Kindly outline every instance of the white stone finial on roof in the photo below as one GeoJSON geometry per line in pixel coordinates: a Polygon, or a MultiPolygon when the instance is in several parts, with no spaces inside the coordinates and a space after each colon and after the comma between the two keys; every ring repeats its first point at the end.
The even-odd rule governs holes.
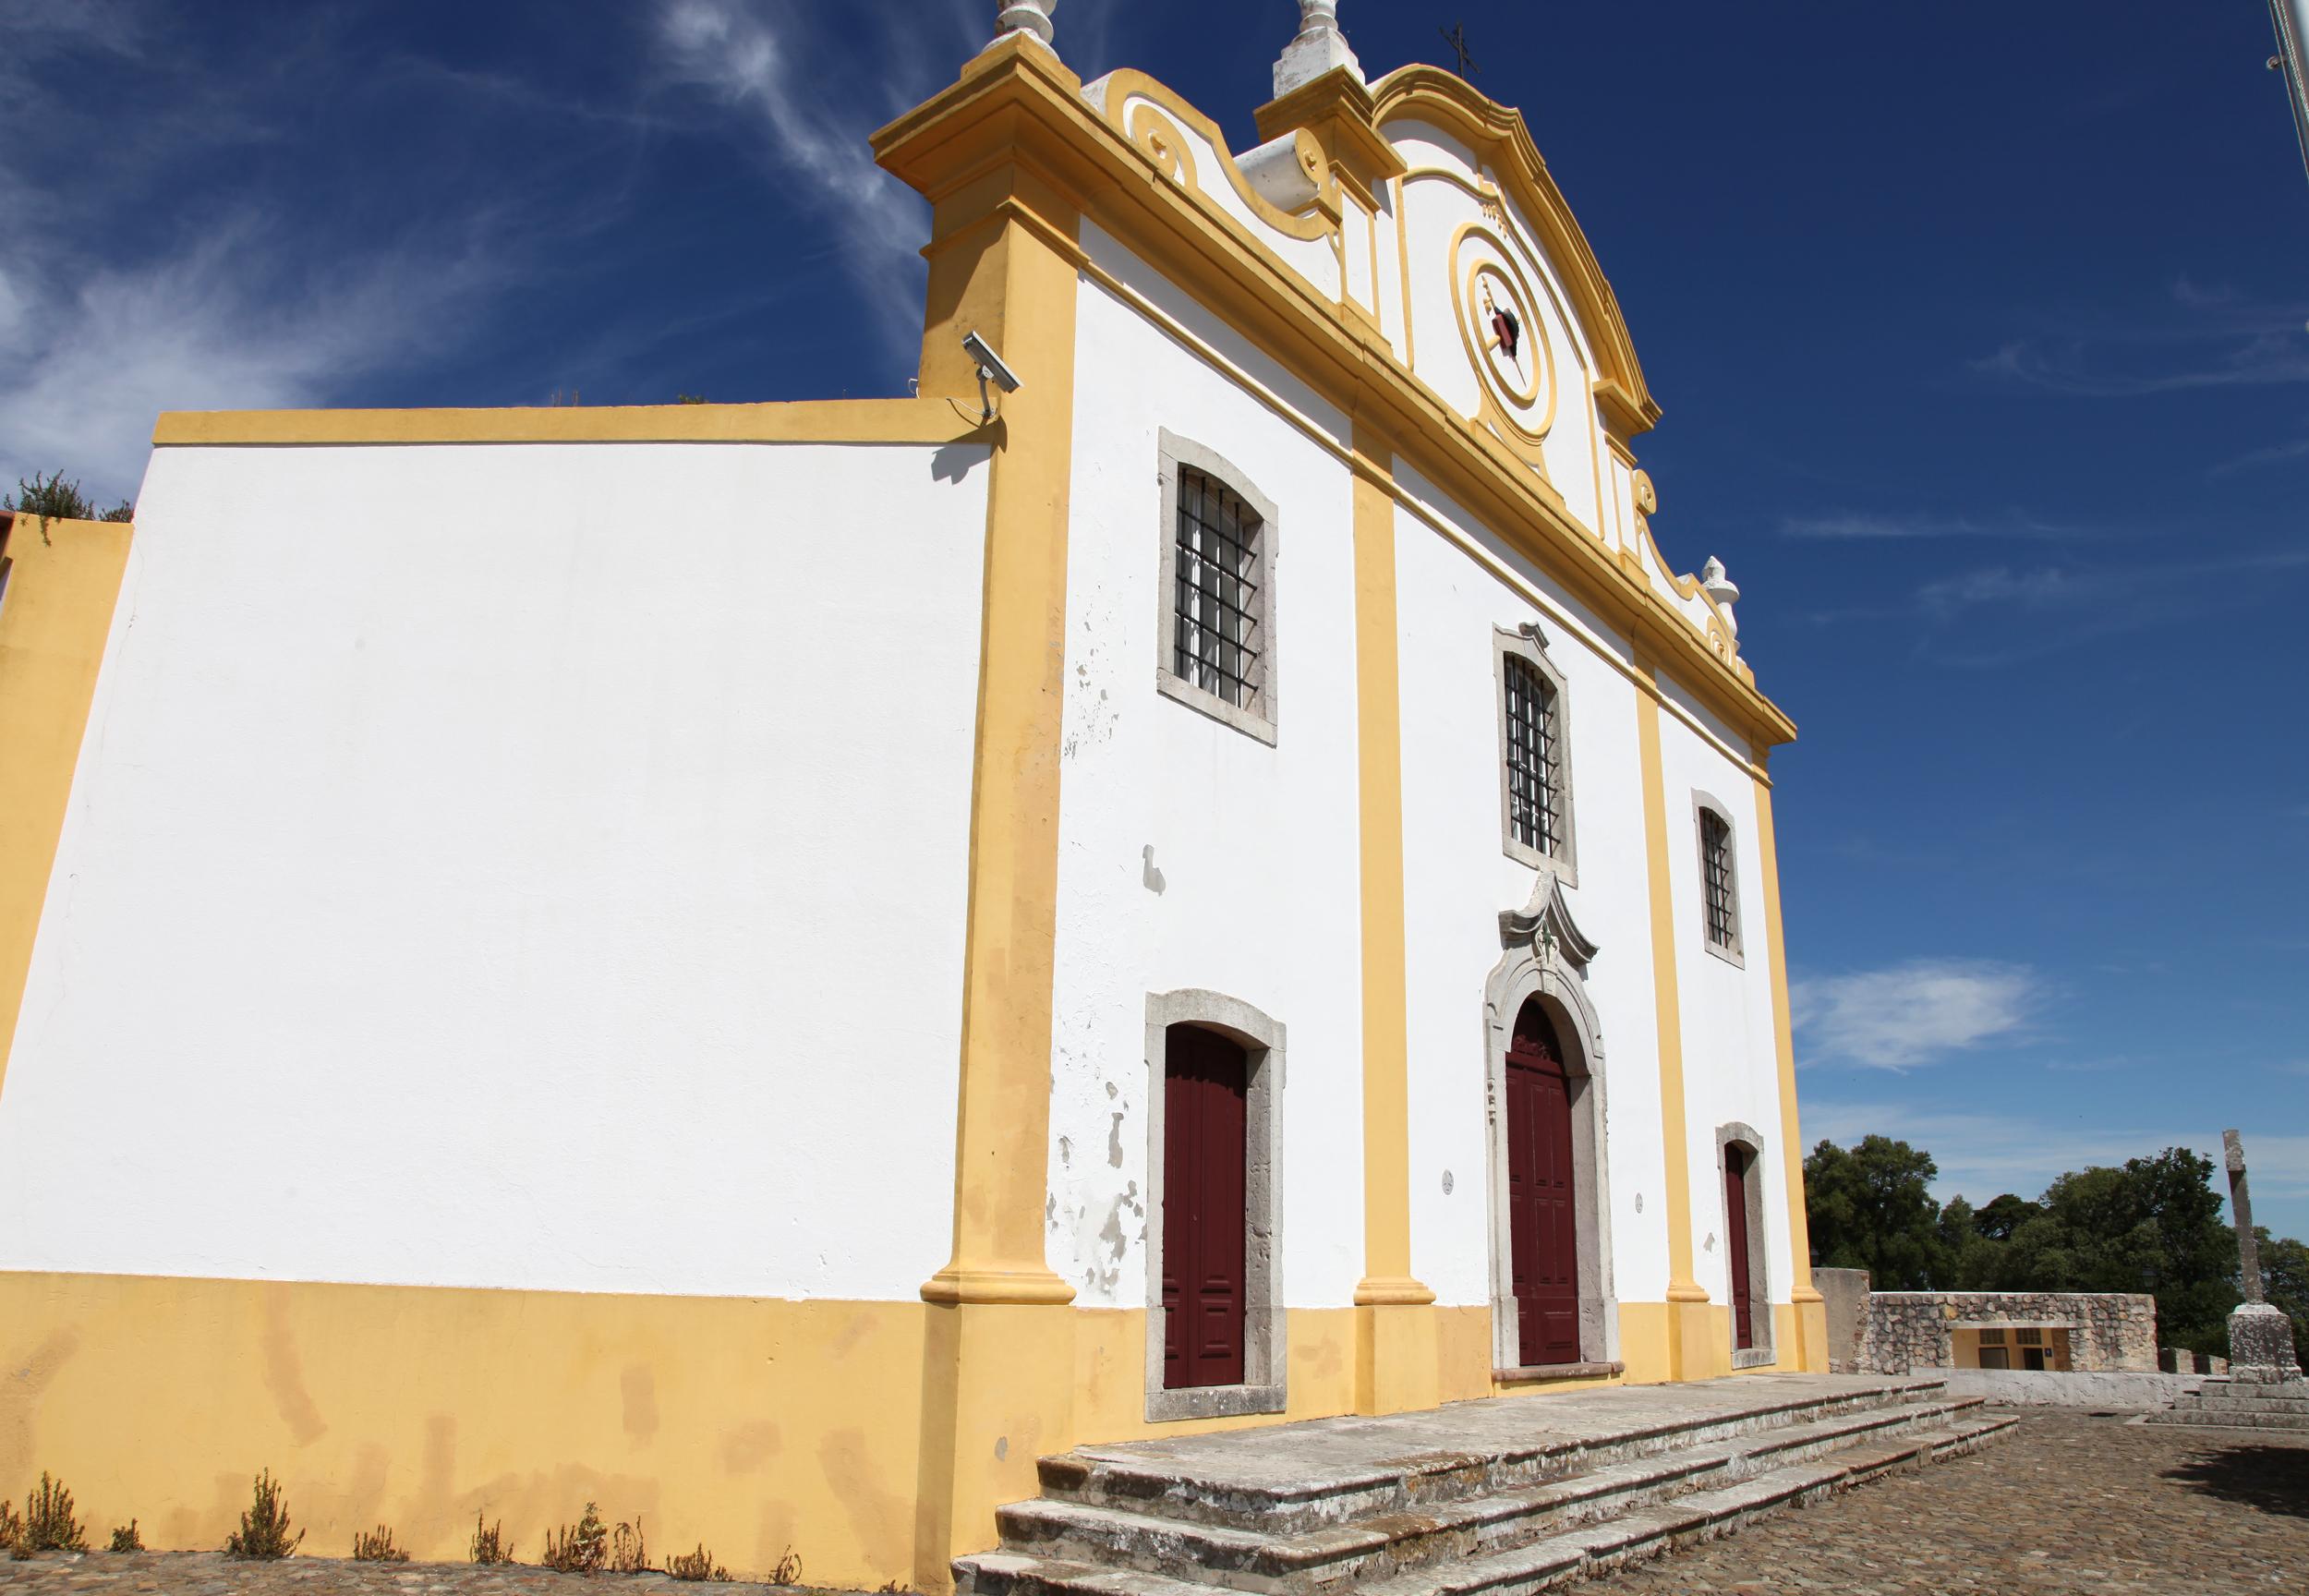
{"type": "Polygon", "coordinates": [[[1365,79],[1360,65],[1339,28],[1337,18],[1337,0],[1299,0],[1301,16],[1300,30],[1274,66],[1274,88],[1276,98],[1338,67],[1345,67],[1359,83],[1365,79]]]}
{"type": "Polygon", "coordinates": [[[1740,597],[1740,588],[1730,580],[1720,559],[1711,556],[1703,566],[1700,577],[1701,587],[1722,611],[1727,628],[1736,636],[1736,622],[1734,616],[1734,607],[1740,597]]]}
{"type": "Polygon", "coordinates": [[[1046,46],[1053,47],[1054,27],[1051,13],[1055,10],[1058,0],[1000,0],[997,22],[997,41],[1022,31],[1046,46]]]}

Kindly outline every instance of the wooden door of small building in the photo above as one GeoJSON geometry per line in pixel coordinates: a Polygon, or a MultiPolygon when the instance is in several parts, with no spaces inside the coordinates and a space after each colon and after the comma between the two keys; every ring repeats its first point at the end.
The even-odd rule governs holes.
{"type": "Polygon", "coordinates": [[[1730,1144],[1723,1150],[1728,1259],[1736,1349],[1748,1350],[1754,1347],[1751,1262],[1749,1251],[1747,1190],[1752,1155],[1740,1145],[1730,1144]]]}
{"type": "Polygon", "coordinates": [[[1577,1203],[1569,1079],[1554,1030],[1535,998],[1519,1012],[1505,1059],[1511,1288],[1517,1312],[1518,1361],[1526,1367],[1580,1361],[1577,1203]]]}
{"type": "Polygon", "coordinates": [[[1162,1297],[1165,1312],[1164,1384],[1168,1388],[1239,1384],[1244,1380],[1246,1274],[1246,1154],[1248,1062],[1244,1049],[1225,1036],[1190,1025],[1173,1025],[1167,1032],[1164,1157],[1162,1297]]]}

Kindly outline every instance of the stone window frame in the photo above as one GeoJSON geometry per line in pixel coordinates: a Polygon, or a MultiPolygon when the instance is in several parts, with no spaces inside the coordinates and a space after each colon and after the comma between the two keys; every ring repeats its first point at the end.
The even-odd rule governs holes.
{"type": "MultiPolygon", "coordinates": [[[[1622,1372],[1610,1227],[1606,1072],[1599,1017],[1585,993],[1583,976],[1563,954],[1565,935],[1552,926],[1550,937],[1513,942],[1485,984],[1486,1122],[1490,1211],[1493,1379],[1502,1383],[1590,1377],[1622,1372]],[[1506,1058],[1517,1018],[1527,999],[1541,1001],[1566,1055],[1564,1060],[1572,1103],[1575,1224],[1580,1276],[1579,1322],[1580,1361],[1570,1365],[1521,1366],[1518,1312],[1514,1295],[1506,1116],[1506,1058]]],[[[1540,894],[1555,897],[1558,889],[1542,883],[1540,894]]]]}
{"type": "Polygon", "coordinates": [[[1738,829],[1727,806],[1710,792],[1695,789],[1692,795],[1694,839],[1699,875],[1699,906],[1703,945],[1708,952],[1738,968],[1745,968],[1743,921],[1744,917],[1738,878],[1738,829]],[[1712,816],[1723,828],[1731,937],[1729,943],[1718,942],[1711,931],[1708,899],[1708,846],[1704,816],[1712,816]]]}
{"type": "Polygon", "coordinates": [[[1156,689],[1160,694],[1273,747],[1278,741],[1280,656],[1274,590],[1279,558],[1279,514],[1275,505],[1241,469],[1215,451],[1165,429],[1157,429],[1161,496],[1156,641],[1156,689]],[[1239,706],[1178,674],[1173,666],[1177,621],[1177,546],[1181,467],[1218,480],[1256,513],[1261,520],[1253,611],[1263,644],[1258,688],[1250,706],[1239,706]]]}
{"type": "Polygon", "coordinates": [[[1148,1121],[1146,1279],[1145,1419],[1150,1422],[1284,1412],[1287,1403],[1287,1342],[1281,1263],[1283,1120],[1281,1097],[1287,1069],[1287,1026],[1243,1000],[1204,988],[1148,994],[1145,1023],[1148,1121]],[[1165,1311],[1162,1301],[1167,1033],[1176,1024],[1191,1024],[1218,1033],[1244,1048],[1246,1055],[1245,1269],[1244,1383],[1235,1385],[1170,1388],[1164,1385],[1165,1311]]]}
{"type": "MultiPolygon", "coordinates": [[[[1727,1332],[1731,1345],[1732,1368],[1735,1371],[1771,1366],[1776,1363],[1776,1314],[1771,1300],[1764,1185],[1764,1139],[1753,1127],[1735,1120],[1717,1127],[1717,1203],[1723,1205],[1731,1148],[1737,1146],[1746,1152],[1749,1163],[1744,1185],[1747,1211],[1752,1348],[1738,1348],[1736,1317],[1727,1314],[1727,1332]]],[[[1724,1302],[1733,1304],[1728,1209],[1724,1220],[1724,1302]]]]}
{"type": "Polygon", "coordinates": [[[1578,887],[1577,827],[1570,732],[1571,699],[1567,681],[1547,653],[1548,640],[1535,623],[1526,622],[1515,627],[1493,625],[1495,757],[1503,853],[1522,865],[1554,876],[1569,888],[1578,887]],[[1563,835],[1556,853],[1546,853],[1517,839],[1515,834],[1508,763],[1507,660],[1511,656],[1531,665],[1553,691],[1558,779],[1557,806],[1563,835]]]}

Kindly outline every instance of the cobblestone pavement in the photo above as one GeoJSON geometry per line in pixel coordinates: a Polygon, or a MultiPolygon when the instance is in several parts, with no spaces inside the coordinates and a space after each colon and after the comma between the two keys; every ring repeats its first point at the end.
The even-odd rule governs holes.
{"type": "Polygon", "coordinates": [[[1666,1555],[1576,1588],[1578,1596],[1664,1596],[1668,1592],[1760,1596],[1828,1591],[1874,1596],[1982,1592],[2023,1596],[2042,1592],[2203,1596],[2217,1592],[2309,1592],[2309,1435],[2135,1424],[2064,1413],[2031,1416],[1980,1454],[1875,1481],[1807,1508],[1783,1513],[1723,1540],[1666,1555]]]}
{"type": "MultiPolygon", "coordinates": [[[[1812,1507],[1781,1514],[1731,1538],[1662,1557],[1577,1588],[1577,1596],[1664,1596],[1665,1592],[1758,1596],[1829,1591],[1870,1596],[1963,1593],[2182,1596],[2309,1590],[2309,1436],[2130,1424],[2066,1414],[2029,1414],[2011,1435],[1977,1456],[1880,1481],[1812,1507]]],[[[756,1596],[780,1588],[755,1585],[683,1586],[662,1576],[579,1578],[525,1566],[481,1568],[460,1565],[365,1565],[302,1556],[269,1566],[230,1562],[212,1553],[0,1561],[0,1596],[610,1596],[683,1590],[756,1596]]]]}

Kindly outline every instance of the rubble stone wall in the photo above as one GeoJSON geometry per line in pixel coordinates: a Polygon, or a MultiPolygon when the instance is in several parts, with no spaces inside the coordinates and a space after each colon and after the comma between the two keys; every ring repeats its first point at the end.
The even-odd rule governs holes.
{"type": "Polygon", "coordinates": [[[2073,1369],[2077,1372],[2158,1372],[2155,1300],[2146,1294],[1877,1292],[1870,1294],[1859,1367],[1868,1372],[1896,1373],[1952,1367],[1952,1327],[1971,1324],[2013,1324],[2069,1326],[2073,1369]]]}

